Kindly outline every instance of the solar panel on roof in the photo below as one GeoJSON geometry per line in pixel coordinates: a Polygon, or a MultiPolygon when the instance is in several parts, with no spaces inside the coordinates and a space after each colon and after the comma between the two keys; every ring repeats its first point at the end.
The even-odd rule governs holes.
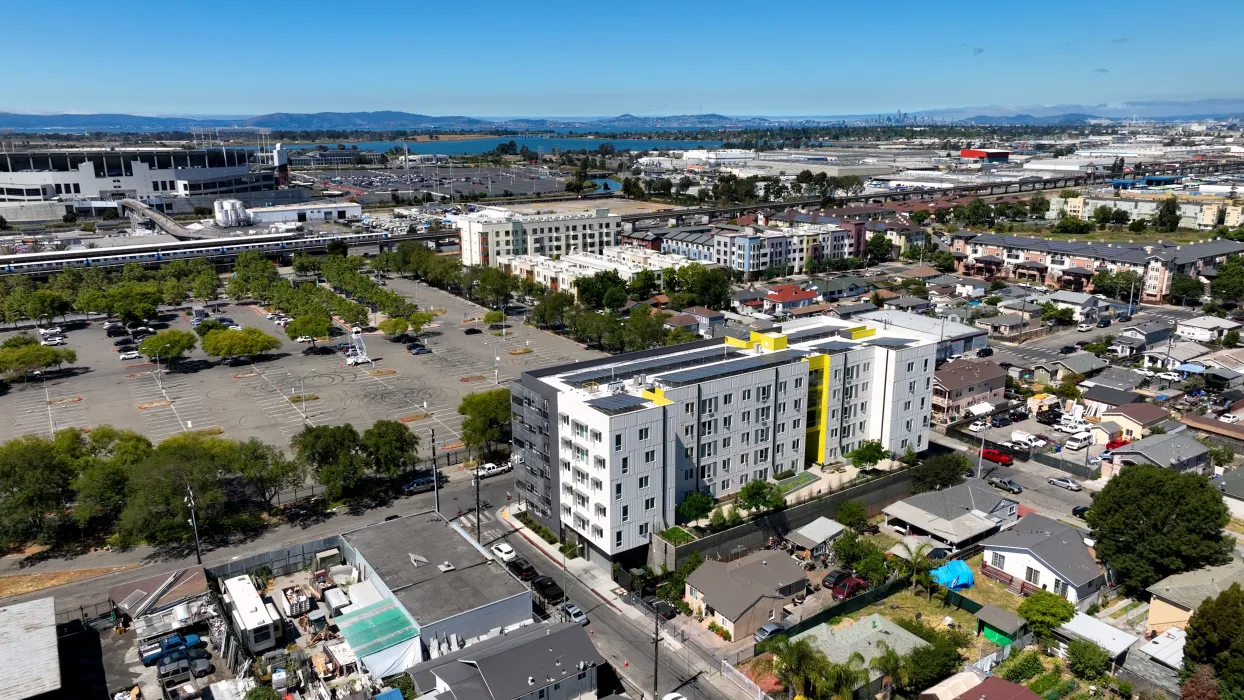
{"type": "Polygon", "coordinates": [[[905,347],[918,342],[917,340],[898,337],[876,337],[865,340],[864,342],[871,345],[896,348],[905,347]]]}
{"type": "Polygon", "coordinates": [[[821,343],[819,343],[809,346],[809,349],[829,353],[845,351],[853,349],[859,345],[839,340],[831,340],[821,343]]]}
{"type": "Polygon", "coordinates": [[[586,404],[610,414],[617,414],[642,409],[649,400],[628,394],[615,394],[590,400],[586,404]]]}
{"type": "Polygon", "coordinates": [[[666,374],[658,378],[661,382],[674,385],[699,382],[790,363],[804,357],[806,353],[790,349],[768,354],[740,359],[666,374]]]}
{"type": "Polygon", "coordinates": [[[564,376],[562,380],[568,384],[577,385],[625,380],[639,374],[652,374],[662,371],[666,371],[699,364],[737,357],[741,350],[724,345],[695,351],[661,356],[640,361],[597,368],[564,376]]]}

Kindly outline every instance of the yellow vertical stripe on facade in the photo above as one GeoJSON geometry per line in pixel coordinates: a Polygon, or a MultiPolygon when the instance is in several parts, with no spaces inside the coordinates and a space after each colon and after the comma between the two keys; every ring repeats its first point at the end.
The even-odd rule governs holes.
{"type": "Polygon", "coordinates": [[[813,373],[820,370],[822,380],[818,388],[819,396],[812,396],[810,392],[808,398],[809,403],[815,401],[818,406],[818,419],[815,425],[809,424],[807,428],[807,438],[809,447],[808,454],[817,463],[823,464],[825,459],[825,440],[827,433],[828,425],[830,373],[831,355],[817,354],[805,358],[809,365],[809,391],[811,391],[812,384],[810,380],[813,373]]]}

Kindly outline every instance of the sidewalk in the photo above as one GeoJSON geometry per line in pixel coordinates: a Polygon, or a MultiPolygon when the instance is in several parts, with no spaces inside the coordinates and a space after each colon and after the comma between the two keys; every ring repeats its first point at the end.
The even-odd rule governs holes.
{"type": "MultiPolygon", "coordinates": [[[[523,506],[508,506],[498,511],[498,516],[530,544],[538,549],[555,564],[563,568],[581,585],[587,588],[603,602],[638,625],[640,629],[650,628],[651,618],[624,601],[620,594],[625,594],[625,590],[612,581],[608,574],[593,564],[580,558],[568,559],[563,565],[563,556],[557,546],[549,544],[529,530],[512,515],[511,511],[518,512],[523,506]]],[[[719,667],[709,664],[696,653],[678,654],[689,662],[692,667],[700,672],[703,679],[726,697],[742,697],[738,686],[724,678],[719,667]]],[[[662,634],[663,645],[675,653],[683,651],[683,645],[670,634],[662,634]]]]}

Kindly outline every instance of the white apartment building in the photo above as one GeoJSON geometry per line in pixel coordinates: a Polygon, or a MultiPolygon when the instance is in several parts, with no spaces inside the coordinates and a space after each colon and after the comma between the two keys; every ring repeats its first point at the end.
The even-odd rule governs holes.
{"type": "Polygon", "coordinates": [[[752,150],[736,149],[693,149],[682,152],[682,159],[689,165],[703,165],[711,167],[718,167],[726,165],[739,165],[757,158],[757,152],[752,150]]]}
{"type": "Polygon", "coordinates": [[[660,287],[664,281],[664,270],[668,268],[678,269],[694,261],[680,255],[660,253],[647,249],[630,246],[615,246],[602,249],[600,253],[572,253],[555,260],[547,255],[498,255],[497,267],[505,269],[511,274],[539,283],[554,291],[568,291],[578,296],[573,282],[581,277],[590,277],[600,272],[611,271],[618,273],[622,280],[629,283],[639,272],[646,270],[653,272],[660,287]]]}
{"type": "Polygon", "coordinates": [[[773,479],[778,472],[803,470],[811,463],[835,463],[865,440],[878,440],[894,454],[927,448],[936,335],[819,317],[786,324],[780,331],[753,333],[747,339],[719,338],[524,373],[512,391],[514,448],[522,463],[515,473],[516,489],[533,514],[584,545],[583,556],[608,570],[615,560],[626,565],[645,560],[652,533],[674,523],[677,504],[697,490],[721,498],[737,492],[751,479],[773,479]]]}
{"type": "Polygon", "coordinates": [[[564,255],[576,252],[598,253],[608,247],[617,245],[621,229],[621,218],[605,207],[589,212],[534,214],[520,214],[500,207],[485,207],[469,214],[448,216],[461,230],[460,246],[463,265],[497,266],[500,256],[531,254],[548,255],[564,255]]]}

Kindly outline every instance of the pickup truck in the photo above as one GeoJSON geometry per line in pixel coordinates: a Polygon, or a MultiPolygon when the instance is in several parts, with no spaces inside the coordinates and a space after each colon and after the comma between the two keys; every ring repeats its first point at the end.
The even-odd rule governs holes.
{"type": "Polygon", "coordinates": [[[176,634],[155,639],[141,645],[139,649],[142,662],[146,666],[151,666],[169,654],[186,648],[199,646],[200,642],[198,635],[192,634],[183,635],[176,634]]]}

